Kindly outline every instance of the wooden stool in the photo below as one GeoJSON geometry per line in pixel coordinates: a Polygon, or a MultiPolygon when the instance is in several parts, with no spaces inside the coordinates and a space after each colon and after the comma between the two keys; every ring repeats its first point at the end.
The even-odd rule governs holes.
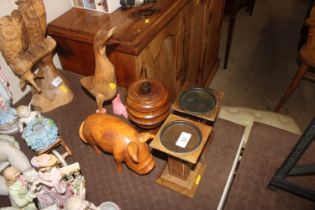
{"type": "Polygon", "coordinates": [[[315,73],[310,71],[310,67],[311,67],[315,68],[315,15],[315,11],[314,6],[311,11],[310,18],[309,17],[306,21],[306,25],[310,28],[309,29],[308,35],[306,43],[301,49],[299,54],[301,62],[302,62],[294,76],[291,82],[274,110],[275,112],[279,112],[279,111],[293,93],[296,90],[302,79],[307,79],[313,81],[315,81],[315,73]]]}

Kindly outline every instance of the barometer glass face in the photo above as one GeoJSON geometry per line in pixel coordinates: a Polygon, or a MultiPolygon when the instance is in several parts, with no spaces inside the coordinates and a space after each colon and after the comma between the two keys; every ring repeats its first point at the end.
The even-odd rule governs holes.
{"type": "Polygon", "coordinates": [[[186,153],[191,152],[198,148],[198,147],[201,143],[202,139],[202,135],[200,129],[195,125],[189,122],[185,121],[174,121],[165,125],[162,129],[160,133],[160,141],[163,146],[173,152],[180,153],[186,153]]]}
{"type": "Polygon", "coordinates": [[[210,90],[203,88],[190,88],[182,93],[180,96],[179,101],[180,106],[184,109],[190,112],[198,114],[202,114],[206,113],[210,111],[215,107],[217,102],[216,97],[212,94],[210,90]]]}

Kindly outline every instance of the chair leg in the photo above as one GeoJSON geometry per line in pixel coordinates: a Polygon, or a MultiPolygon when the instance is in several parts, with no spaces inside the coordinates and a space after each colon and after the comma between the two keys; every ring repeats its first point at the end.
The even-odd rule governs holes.
{"type": "Polygon", "coordinates": [[[294,77],[288,87],[274,110],[275,112],[279,112],[279,111],[286,102],[288,99],[293,93],[297,88],[303,78],[307,72],[309,66],[304,63],[302,63],[299,68],[297,72],[295,73],[294,77]]]}
{"type": "Polygon", "coordinates": [[[250,15],[251,16],[252,16],[255,4],[255,0],[250,0],[248,7],[248,11],[250,15]]]}
{"type": "Polygon", "coordinates": [[[234,30],[235,20],[236,19],[233,15],[233,17],[230,17],[229,20],[228,36],[227,39],[226,47],[225,51],[224,64],[223,68],[226,69],[227,67],[228,62],[229,58],[230,51],[232,39],[234,30]]]}

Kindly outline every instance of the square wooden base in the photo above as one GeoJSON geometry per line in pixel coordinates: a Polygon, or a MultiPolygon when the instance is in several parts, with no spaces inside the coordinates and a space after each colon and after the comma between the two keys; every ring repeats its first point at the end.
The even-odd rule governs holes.
{"type": "Polygon", "coordinates": [[[186,179],[185,180],[177,177],[170,174],[166,163],[164,170],[161,173],[156,180],[157,183],[168,188],[173,190],[186,196],[193,198],[200,181],[201,178],[205,170],[206,166],[205,164],[201,164],[199,161],[194,169],[195,170],[190,171],[190,173],[186,179]]]}

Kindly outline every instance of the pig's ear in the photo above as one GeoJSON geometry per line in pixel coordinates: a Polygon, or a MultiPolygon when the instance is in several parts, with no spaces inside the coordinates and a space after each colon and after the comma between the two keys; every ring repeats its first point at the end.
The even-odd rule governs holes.
{"type": "Polygon", "coordinates": [[[130,142],[127,147],[127,150],[130,157],[133,161],[137,163],[139,162],[138,157],[138,145],[136,143],[132,142],[130,142]]]}

